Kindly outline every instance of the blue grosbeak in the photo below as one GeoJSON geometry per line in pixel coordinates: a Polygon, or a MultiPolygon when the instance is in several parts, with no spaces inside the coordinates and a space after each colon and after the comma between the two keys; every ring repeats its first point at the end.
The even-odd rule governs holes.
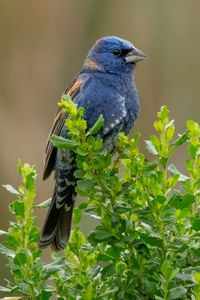
{"type": "MultiPolygon", "coordinates": [[[[80,106],[85,108],[85,113],[84,118],[86,119],[88,128],[91,128],[98,118],[101,113],[104,118],[104,127],[101,133],[101,137],[107,150],[111,152],[113,150],[116,138],[119,132],[124,132],[128,134],[134,123],[137,117],[139,108],[139,100],[134,81],[134,71],[136,63],[146,57],[144,53],[135,47],[130,42],[114,36],[108,36],[102,38],[96,42],[87,55],[80,73],[74,78],[67,88],[64,93],[68,95],[80,106]]],[[[73,174],[76,169],[75,156],[72,152],[57,149],[48,141],[46,149],[46,155],[44,173],[44,180],[55,170],[55,179],[56,183],[50,207],[49,208],[46,220],[40,235],[39,244],[39,248],[44,248],[51,244],[55,251],[63,249],[66,245],[70,235],[71,226],[74,202],[76,181],[73,174]]],[[[66,114],[60,108],[51,129],[50,135],[55,134],[63,137],[67,137],[67,129],[65,125],[66,114]]]]}

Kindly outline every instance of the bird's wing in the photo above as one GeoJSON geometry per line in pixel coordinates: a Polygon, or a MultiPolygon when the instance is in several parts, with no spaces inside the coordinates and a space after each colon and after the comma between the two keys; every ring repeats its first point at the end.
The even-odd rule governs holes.
{"type": "MultiPolygon", "coordinates": [[[[66,114],[63,112],[62,108],[59,108],[54,120],[47,142],[46,148],[45,151],[45,162],[44,167],[43,180],[44,180],[49,177],[54,168],[56,156],[57,149],[54,147],[50,141],[50,138],[52,134],[59,135],[64,124],[66,118],[66,114]]],[[[64,94],[65,94],[69,95],[72,99],[72,101],[79,92],[83,84],[83,80],[77,76],[71,82],[67,88],[65,89],[64,94]]]]}

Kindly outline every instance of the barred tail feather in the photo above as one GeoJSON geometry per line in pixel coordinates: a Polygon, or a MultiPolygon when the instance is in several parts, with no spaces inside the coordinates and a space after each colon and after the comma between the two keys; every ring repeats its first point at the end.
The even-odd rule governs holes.
{"type": "Polygon", "coordinates": [[[66,246],[70,236],[72,220],[73,212],[73,208],[74,204],[73,203],[69,211],[66,211],[64,206],[62,207],[60,215],[59,222],[58,221],[56,232],[51,244],[52,248],[56,251],[58,251],[64,249],[66,246]]]}
{"type": "Polygon", "coordinates": [[[57,251],[64,249],[69,239],[70,235],[72,219],[74,202],[73,199],[73,193],[67,193],[67,197],[66,202],[71,203],[70,209],[66,210],[65,205],[63,205],[59,208],[56,207],[56,201],[57,195],[56,188],[55,188],[52,199],[46,219],[45,223],[42,229],[38,243],[39,248],[43,249],[51,245],[54,250],[57,251]]]}

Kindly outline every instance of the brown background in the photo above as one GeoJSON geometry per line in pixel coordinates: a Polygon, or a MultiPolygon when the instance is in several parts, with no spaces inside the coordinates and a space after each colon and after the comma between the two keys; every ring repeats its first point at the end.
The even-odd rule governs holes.
{"type": "MultiPolygon", "coordinates": [[[[47,136],[56,110],[57,101],[65,87],[79,70],[86,54],[96,39],[106,35],[117,35],[131,41],[139,48],[149,55],[149,60],[139,64],[136,73],[136,80],[141,100],[141,111],[135,129],[142,133],[141,149],[144,145],[144,140],[152,131],[152,124],[161,105],[168,105],[176,122],[177,132],[184,131],[186,119],[193,119],[199,121],[199,113],[200,103],[199,99],[200,89],[199,79],[200,69],[200,36],[199,32],[200,24],[200,2],[196,0],[167,0],[127,0],[123,1],[113,0],[43,0],[39,1],[15,0],[0,0],[0,136],[1,140],[0,155],[0,184],[10,183],[16,187],[19,183],[16,166],[18,158],[25,162],[36,164],[38,172],[37,190],[37,203],[50,197],[53,187],[53,179],[42,183],[43,154],[47,136]]],[[[8,211],[8,203],[13,199],[0,186],[0,229],[6,229],[11,217],[8,211]]],[[[178,166],[183,169],[183,150],[176,157],[178,166]]],[[[5,260],[0,261],[1,268],[0,282],[5,275],[5,260]]],[[[41,225],[45,212],[38,212],[38,225],[41,225]]]]}

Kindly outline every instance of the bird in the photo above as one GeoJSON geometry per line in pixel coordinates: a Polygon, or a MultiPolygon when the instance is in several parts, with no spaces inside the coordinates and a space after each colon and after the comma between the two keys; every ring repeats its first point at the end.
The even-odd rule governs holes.
{"type": "MultiPolygon", "coordinates": [[[[70,96],[76,105],[85,109],[84,118],[87,122],[87,129],[91,128],[97,120],[100,115],[103,115],[104,121],[104,126],[101,132],[104,147],[111,153],[114,148],[116,139],[119,132],[123,132],[127,135],[133,126],[139,111],[139,98],[134,79],[135,67],[138,61],[144,60],[147,56],[129,41],[115,36],[105,36],[96,41],[88,53],[81,69],[77,76],[73,79],[64,92],[65,95],[70,96]]],[[[73,212],[76,194],[75,190],[76,186],[76,180],[73,174],[76,169],[76,164],[75,155],[72,151],[55,148],[49,139],[52,134],[67,138],[67,128],[64,122],[68,116],[59,108],[49,135],[45,152],[45,159],[43,179],[47,179],[54,170],[55,186],[52,198],[43,227],[41,231],[38,243],[39,248],[42,249],[50,245],[56,252],[65,248],[70,236],[73,212]]]]}

